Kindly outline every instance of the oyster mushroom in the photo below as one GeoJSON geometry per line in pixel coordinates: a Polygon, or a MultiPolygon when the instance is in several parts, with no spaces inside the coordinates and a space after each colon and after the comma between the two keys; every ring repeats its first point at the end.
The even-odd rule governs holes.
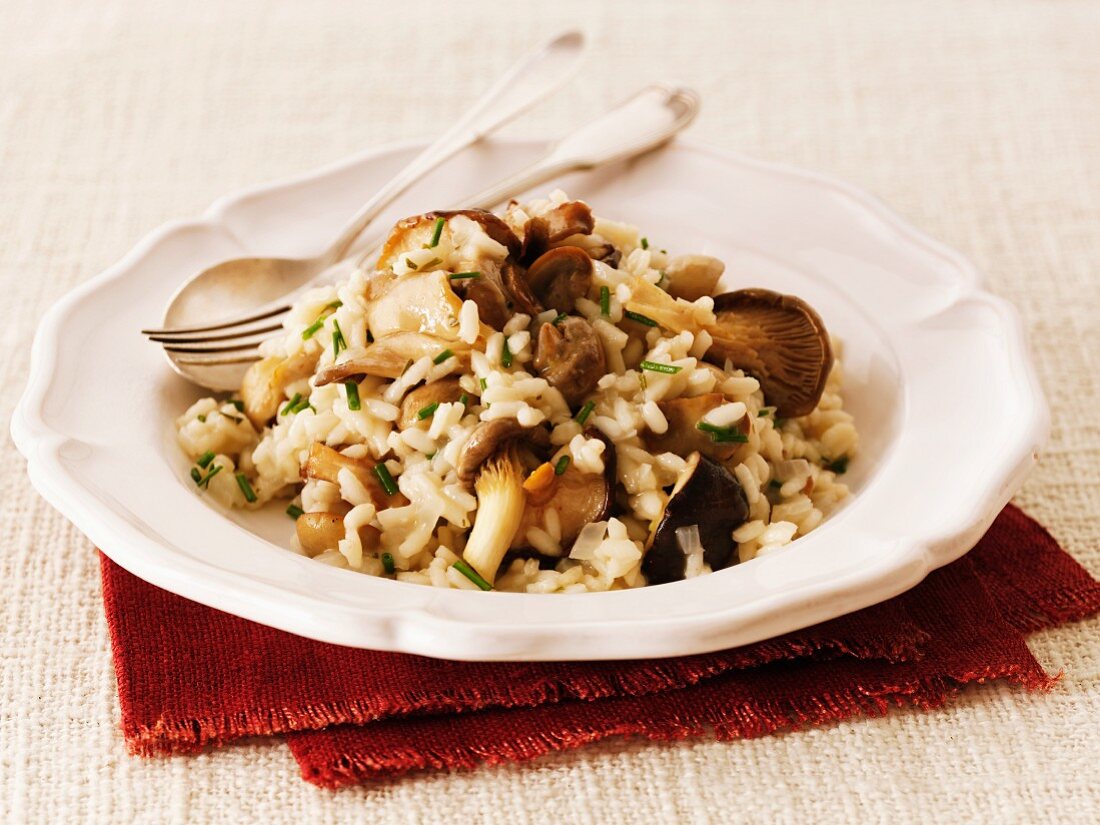
{"type": "Polygon", "coordinates": [[[420,412],[434,405],[459,401],[464,392],[457,377],[441,379],[417,388],[408,393],[402,401],[397,422],[398,427],[401,431],[422,424],[430,424],[431,418],[420,418],[420,412]]]}
{"type": "Polygon", "coordinates": [[[597,333],[586,320],[575,317],[567,317],[558,324],[544,323],[538,333],[534,366],[547,381],[561,392],[567,403],[574,406],[581,402],[596,386],[600,378],[606,371],[606,360],[603,345],[597,333]]]}
{"type": "Polygon", "coordinates": [[[669,261],[664,270],[668,279],[667,290],[673,297],[693,301],[701,297],[712,295],[725,268],[723,261],[711,256],[698,254],[678,255],[669,261]]]}
{"type": "Polygon", "coordinates": [[[532,294],[544,308],[553,308],[560,313],[569,313],[574,310],[577,299],[588,294],[593,280],[593,263],[587,252],[575,246],[563,246],[551,250],[538,257],[528,268],[526,280],[532,294]]]}
{"type": "Polygon", "coordinates": [[[776,406],[776,415],[785,419],[806,415],[815,408],[820,398],[833,363],[833,357],[828,333],[819,315],[800,298],[763,289],[744,289],[715,296],[714,309],[717,321],[709,329],[713,342],[705,357],[715,363],[723,364],[727,361],[759,379],[766,401],[776,406]]]}
{"type": "MultiPolygon", "coordinates": [[[[344,539],[346,535],[342,514],[327,512],[314,512],[301,514],[296,520],[296,536],[301,547],[313,557],[327,550],[337,549],[340,541],[344,539]]],[[[379,546],[381,535],[379,529],[366,525],[359,529],[359,536],[364,550],[373,550],[379,546]]]]}
{"type": "Polygon", "coordinates": [[[317,387],[370,375],[394,380],[404,372],[410,361],[416,361],[425,356],[436,357],[448,349],[464,368],[470,361],[470,347],[464,343],[415,332],[401,332],[385,336],[362,348],[350,348],[337,363],[318,371],[314,382],[317,387]]]}
{"type": "Polygon", "coordinates": [[[473,481],[478,503],[476,516],[463,553],[463,558],[478,574],[491,583],[517,531],[524,513],[526,495],[523,487],[524,469],[519,457],[517,441],[520,437],[538,438],[534,434],[540,431],[545,439],[547,433],[540,428],[527,429],[510,419],[495,419],[478,425],[465,444],[456,469],[460,480],[473,481]]]}
{"type": "Polygon", "coordinates": [[[306,462],[302,465],[301,474],[303,478],[321,480],[340,485],[340,470],[348,470],[365,489],[376,509],[381,510],[393,507],[403,506],[409,503],[406,497],[398,492],[391,495],[386,492],[374,470],[375,462],[349,457],[319,442],[313,442],[310,447],[306,462]]]}
{"type": "Polygon", "coordinates": [[[736,478],[721,464],[696,452],[691,454],[673,489],[663,512],[652,528],[642,566],[642,570],[650,584],[660,584],[684,579],[687,557],[677,538],[677,529],[697,527],[704,560],[714,571],[726,567],[736,557],[736,546],[731,533],[746,520],[748,513],[747,498],[736,478]]]}
{"type": "Polygon", "coordinates": [[[491,212],[479,209],[435,211],[403,219],[397,222],[383,246],[377,264],[377,269],[382,270],[392,269],[394,263],[401,254],[430,246],[436,220],[442,218],[447,221],[460,216],[475,222],[490,239],[506,249],[508,255],[518,256],[521,250],[521,242],[503,220],[491,212]]]}
{"type": "Polygon", "coordinates": [[[256,429],[260,430],[276,416],[280,406],[285,400],[284,392],[287,386],[296,381],[306,377],[312,372],[312,360],[301,356],[286,358],[274,356],[265,358],[251,365],[246,372],[242,381],[240,393],[245,413],[256,429]]]}
{"type": "Polygon", "coordinates": [[[695,451],[720,461],[730,458],[740,445],[737,441],[718,441],[709,433],[699,429],[698,424],[708,412],[728,402],[723,394],[715,392],[691,397],[679,397],[657,403],[668,424],[667,430],[660,434],[650,432],[645,435],[647,446],[654,452],[671,452],[683,456],[695,451]]]}
{"type": "Polygon", "coordinates": [[[459,327],[458,318],[462,303],[452,289],[448,274],[442,271],[405,274],[399,278],[383,274],[370,279],[364,296],[367,302],[366,319],[367,327],[376,339],[399,332],[417,332],[457,340],[459,327]]]}

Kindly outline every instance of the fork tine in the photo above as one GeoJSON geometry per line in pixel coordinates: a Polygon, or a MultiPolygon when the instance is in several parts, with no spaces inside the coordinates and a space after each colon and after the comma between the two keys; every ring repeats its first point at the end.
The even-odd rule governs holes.
{"type": "Polygon", "coordinates": [[[206,353],[237,352],[258,349],[259,344],[265,339],[247,341],[231,345],[215,345],[205,346],[200,343],[194,346],[172,345],[168,345],[164,346],[165,351],[175,353],[206,353]]]}
{"type": "Polygon", "coordinates": [[[172,335],[223,330],[275,317],[289,311],[290,305],[281,305],[281,306],[248,316],[224,320],[215,324],[186,325],[177,327],[141,330],[142,334],[149,336],[158,335],[172,335]]]}
{"type": "Polygon", "coordinates": [[[218,335],[204,335],[199,332],[168,334],[148,334],[149,340],[165,344],[195,344],[216,341],[230,340],[265,333],[274,332],[282,328],[281,322],[267,326],[244,329],[230,333],[218,335]]]}
{"type": "Polygon", "coordinates": [[[193,366],[214,366],[247,363],[261,360],[258,351],[251,354],[235,355],[214,355],[206,357],[198,355],[182,355],[175,358],[178,363],[193,366]]]}

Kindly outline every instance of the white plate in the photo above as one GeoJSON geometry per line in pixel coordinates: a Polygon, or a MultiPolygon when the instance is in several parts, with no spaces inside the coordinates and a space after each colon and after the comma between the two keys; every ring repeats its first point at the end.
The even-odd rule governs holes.
{"type": "MultiPolygon", "coordinates": [[[[287,550],[293,525],[282,512],[224,514],[196,494],[169,422],[200,394],[168,370],[157,348],[142,340],[138,328],[158,321],[167,298],[183,279],[218,260],[250,254],[303,256],[315,254],[362,201],[412,154],[412,146],[381,149],[288,182],[219,200],[200,220],[172,223],[154,231],[117,264],[62,300],[46,315],[36,335],[29,386],[13,418],[12,431],[36,488],[117,563],[149,582],[198,602],[300,635],[347,645],[474,660],[604,659],[684,655],[751,643],[894,597],[970,548],[1021,483],[1048,429],[1048,414],[1027,354],[1020,321],[1009,303],[980,290],[978,274],[960,256],[927,238],[859,190],[819,176],[679,143],[632,166],[567,177],[560,183],[602,215],[638,224],[652,241],[673,251],[710,253],[726,260],[729,286],[762,286],[798,294],[818,309],[831,331],[843,338],[847,404],[862,434],[862,451],[847,475],[855,496],[817,530],[775,554],[710,575],[658,587],[597,594],[537,595],[444,590],[386,580],[323,566],[287,550]]],[[[531,142],[505,142],[470,149],[404,198],[386,220],[453,202],[532,158],[541,147],[531,142]]]]}

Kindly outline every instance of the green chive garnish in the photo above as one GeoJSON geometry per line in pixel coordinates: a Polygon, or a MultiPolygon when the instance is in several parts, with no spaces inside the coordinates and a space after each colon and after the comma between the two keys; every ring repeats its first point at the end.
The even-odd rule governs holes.
{"type": "Polygon", "coordinates": [[[192,467],[190,471],[190,475],[192,479],[196,484],[200,483],[202,476],[198,468],[192,467]]]}
{"type": "Polygon", "coordinates": [[[825,469],[832,471],[838,475],[846,473],[849,461],[849,456],[843,456],[825,465],[825,469]]]}
{"type": "Polygon", "coordinates": [[[647,360],[643,360],[640,365],[640,369],[667,374],[675,374],[681,371],[683,367],[664,364],[647,360]]]}
{"type": "Polygon", "coordinates": [[[440,405],[439,402],[434,402],[422,408],[417,413],[418,420],[425,420],[433,415],[440,405]]]}
{"type": "Polygon", "coordinates": [[[239,471],[235,476],[238,486],[248,502],[253,503],[258,499],[253,489],[246,476],[239,471]]]}
{"type": "Polygon", "coordinates": [[[396,494],[399,489],[397,484],[385,464],[379,463],[373,468],[374,472],[379,479],[386,493],[391,496],[396,494]]]}
{"type": "Polygon", "coordinates": [[[208,450],[201,455],[195,462],[200,468],[206,469],[215,457],[215,452],[208,450]]]}
{"type": "Polygon", "coordinates": [[[484,591],[489,591],[493,589],[491,584],[483,578],[464,561],[459,559],[452,565],[456,570],[484,591]]]}
{"type": "Polygon", "coordinates": [[[503,367],[507,368],[512,366],[513,360],[513,355],[509,347],[507,338],[504,338],[501,356],[501,363],[503,367]]]}
{"type": "Polygon", "coordinates": [[[324,309],[329,310],[334,310],[343,306],[342,301],[337,299],[333,301],[326,305],[324,309]]]}
{"type": "Polygon", "coordinates": [[[316,332],[320,330],[324,322],[324,318],[321,317],[316,320],[302,332],[302,336],[303,340],[310,340],[316,332]]]}
{"type": "Polygon", "coordinates": [[[201,414],[197,416],[197,420],[201,423],[205,423],[207,419],[206,415],[205,414],[201,414]]]}
{"type": "Polygon", "coordinates": [[[197,483],[199,487],[208,487],[210,480],[222,470],[222,465],[214,465],[205,476],[202,477],[197,483]]]}
{"type": "Polygon", "coordinates": [[[240,412],[244,412],[244,404],[242,400],[238,399],[231,399],[229,402],[240,412]]]}
{"type": "Polygon", "coordinates": [[[436,257],[425,263],[421,265],[421,269],[426,270],[430,270],[431,268],[442,264],[442,259],[436,257]]]}
{"type": "Polygon", "coordinates": [[[395,571],[395,563],[392,554],[388,552],[383,552],[381,555],[381,560],[384,570],[388,574],[393,574],[395,571]]]}
{"type": "Polygon", "coordinates": [[[608,286],[601,286],[600,291],[600,300],[601,314],[604,316],[610,316],[610,290],[608,286]]]}
{"type": "Polygon", "coordinates": [[[648,250],[649,244],[647,237],[642,237],[640,242],[642,250],[648,250]]]}
{"type": "Polygon", "coordinates": [[[564,455],[556,462],[554,470],[556,475],[560,476],[564,474],[571,461],[571,457],[568,455],[564,455]]]}
{"type": "Polygon", "coordinates": [[[442,364],[450,358],[454,356],[454,354],[452,350],[448,348],[443,350],[433,358],[433,364],[438,365],[442,364]]]}
{"type": "Polygon", "coordinates": [[[361,409],[361,404],[360,400],[358,384],[353,381],[344,382],[346,393],[348,410],[357,411],[361,409]]]}
{"type": "Polygon", "coordinates": [[[408,268],[415,271],[418,267],[410,258],[406,257],[405,259],[405,263],[408,268]]]}
{"type": "Polygon", "coordinates": [[[439,244],[445,223],[445,219],[441,217],[436,219],[431,240],[429,244],[429,248],[434,248],[439,244]]]}
{"type": "Polygon", "coordinates": [[[583,426],[591,413],[594,409],[595,405],[595,401],[587,401],[576,415],[574,420],[579,424],[583,426]]]}
{"type": "Polygon", "coordinates": [[[551,323],[556,326],[568,318],[567,313],[562,312],[557,315],[552,321],[551,323]]]}
{"type": "Polygon", "coordinates": [[[290,411],[292,414],[296,414],[305,410],[306,409],[312,409],[316,414],[316,409],[311,404],[308,398],[303,398],[291,407],[290,411]]]}
{"type": "Polygon", "coordinates": [[[333,346],[333,351],[334,359],[343,350],[347,350],[347,343],[337,320],[334,317],[333,321],[334,331],[332,336],[333,346]]]}
{"type": "Polygon", "coordinates": [[[295,408],[301,401],[301,394],[296,392],[281,411],[282,416],[294,412],[295,408]]]}
{"type": "Polygon", "coordinates": [[[642,314],[627,310],[623,311],[625,317],[638,323],[651,327],[657,327],[658,323],[654,320],[642,314]]]}
{"type": "Polygon", "coordinates": [[[304,514],[304,510],[300,507],[292,503],[286,509],[285,513],[293,519],[297,520],[300,516],[304,514]]]}
{"type": "Polygon", "coordinates": [[[480,388],[484,391],[487,387],[487,379],[485,378],[480,378],[479,381],[480,388]]]}
{"type": "Polygon", "coordinates": [[[757,417],[765,417],[770,414],[771,410],[767,408],[759,410],[757,417]]]}
{"type": "Polygon", "coordinates": [[[459,398],[459,402],[465,407],[467,407],[469,402],[469,397],[464,391],[459,398]]]}
{"type": "Polygon", "coordinates": [[[463,280],[480,278],[482,274],[478,271],[471,271],[467,272],[460,272],[449,275],[449,280],[463,280]]]}
{"type": "Polygon", "coordinates": [[[704,421],[698,421],[696,428],[709,434],[713,442],[720,443],[729,443],[731,442],[744,443],[748,442],[748,436],[730,427],[722,427],[711,424],[704,421]]]}

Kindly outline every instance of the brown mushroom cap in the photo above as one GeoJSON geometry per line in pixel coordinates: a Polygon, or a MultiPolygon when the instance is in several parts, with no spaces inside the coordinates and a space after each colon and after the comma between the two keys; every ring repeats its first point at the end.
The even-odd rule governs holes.
{"type": "Polygon", "coordinates": [[[687,558],[677,542],[676,529],[697,525],[705,562],[715,571],[727,566],[735,559],[736,546],[731,533],[746,520],[749,511],[747,499],[739,482],[722,464],[694,452],[688,459],[688,464],[673,489],[664,511],[650,537],[650,542],[643,560],[642,569],[650,584],[660,584],[684,579],[687,558]]]}
{"type": "Polygon", "coordinates": [[[606,370],[606,360],[603,345],[597,333],[586,320],[575,317],[569,317],[557,324],[546,323],[539,329],[534,364],[539,372],[549,383],[560,391],[567,402],[572,406],[577,405],[594,389],[606,370]]]}
{"type": "Polygon", "coordinates": [[[563,246],[551,250],[543,254],[529,266],[526,279],[532,293],[543,307],[555,309],[558,313],[569,313],[574,310],[577,299],[588,294],[593,280],[593,263],[587,252],[577,247],[563,246]]]}
{"type": "Polygon", "coordinates": [[[714,440],[710,434],[699,429],[697,425],[709,411],[725,404],[727,400],[723,394],[715,392],[691,397],[682,397],[656,402],[668,424],[667,432],[660,434],[649,432],[645,435],[646,445],[654,452],[672,452],[683,457],[695,451],[718,460],[728,459],[734,454],[740,445],[736,442],[714,440]]]}
{"type": "Polygon", "coordinates": [[[521,243],[511,229],[501,218],[486,210],[472,209],[470,210],[455,210],[435,211],[403,219],[397,222],[382,248],[377,265],[378,270],[390,269],[398,256],[406,252],[420,249],[430,242],[436,219],[441,218],[448,220],[457,216],[463,216],[478,223],[487,236],[508,249],[508,255],[516,256],[520,253],[521,243]]]}
{"type": "Polygon", "coordinates": [[[546,430],[540,427],[526,428],[515,419],[501,419],[479,422],[462,448],[456,469],[459,480],[469,485],[475,481],[482,466],[510,441],[519,438],[537,446],[544,446],[549,443],[549,435],[546,430]]]}
{"type": "Polygon", "coordinates": [[[797,297],[762,289],[744,289],[715,296],[714,309],[717,321],[709,330],[714,342],[704,357],[721,366],[726,360],[760,380],[766,402],[776,405],[778,417],[789,418],[805,415],[812,411],[819,401],[833,362],[829,336],[822,320],[813,308],[797,297]]]}
{"type": "Polygon", "coordinates": [[[450,377],[441,379],[419,387],[407,393],[401,403],[400,414],[396,423],[401,431],[422,423],[427,425],[431,423],[431,418],[420,420],[419,412],[432,404],[439,404],[455,402],[459,400],[463,394],[463,390],[457,377],[450,377]]]}
{"type": "Polygon", "coordinates": [[[392,379],[398,378],[405,370],[410,362],[426,356],[434,357],[449,349],[462,365],[468,365],[470,358],[470,346],[464,343],[415,332],[401,332],[382,337],[363,348],[352,348],[336,363],[318,371],[313,383],[319,387],[332,383],[361,378],[368,375],[392,379]]]}
{"type": "Polygon", "coordinates": [[[319,442],[315,442],[310,445],[308,456],[300,471],[303,479],[314,479],[326,481],[338,485],[340,470],[347,469],[354,475],[367,491],[373,503],[378,510],[407,505],[409,500],[399,491],[391,495],[385,491],[378,477],[373,471],[375,462],[349,457],[326,445],[319,442]]]}
{"type": "Polygon", "coordinates": [[[594,226],[594,219],[590,206],[580,201],[570,201],[559,205],[536,217],[529,219],[524,228],[524,238],[519,257],[524,263],[529,263],[544,253],[551,244],[560,242],[573,235],[587,235],[592,233],[594,226]]]}

